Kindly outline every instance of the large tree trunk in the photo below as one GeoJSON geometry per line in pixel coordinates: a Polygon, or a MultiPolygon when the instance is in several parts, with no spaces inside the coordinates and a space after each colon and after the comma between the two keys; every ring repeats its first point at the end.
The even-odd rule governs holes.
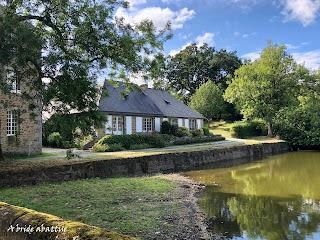
{"type": "Polygon", "coordinates": [[[270,123],[266,124],[268,125],[268,137],[273,137],[273,135],[272,124],[270,123]]]}

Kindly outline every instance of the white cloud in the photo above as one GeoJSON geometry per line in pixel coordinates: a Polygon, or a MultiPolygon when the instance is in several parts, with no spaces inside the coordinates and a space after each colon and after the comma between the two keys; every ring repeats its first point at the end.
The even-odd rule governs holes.
{"type": "Polygon", "coordinates": [[[304,65],[308,68],[313,70],[317,70],[320,69],[320,50],[313,50],[315,51],[303,52],[296,52],[292,54],[294,58],[299,64],[303,64],[304,65]]]}
{"type": "Polygon", "coordinates": [[[189,42],[184,45],[179,49],[175,49],[170,51],[169,54],[170,56],[174,56],[180,52],[180,51],[184,50],[187,46],[191,45],[191,42],[189,42]]]}
{"type": "Polygon", "coordinates": [[[243,59],[248,59],[252,61],[254,61],[258,59],[259,58],[260,58],[261,53],[260,49],[259,51],[252,52],[245,54],[241,56],[243,59]]]}
{"type": "Polygon", "coordinates": [[[287,43],[289,44],[284,44],[288,50],[294,49],[298,49],[301,47],[296,45],[291,44],[287,43]]]}
{"type": "Polygon", "coordinates": [[[282,13],[285,17],[287,21],[297,21],[302,22],[303,26],[307,26],[313,23],[316,19],[319,14],[320,8],[320,0],[283,0],[284,2],[284,9],[282,13]]]}
{"type": "MultiPolygon", "coordinates": [[[[198,47],[203,46],[206,42],[209,46],[213,46],[214,44],[214,40],[215,34],[213,33],[207,32],[202,35],[197,36],[195,40],[195,44],[196,43],[198,47]]],[[[188,46],[192,44],[192,42],[187,42],[187,43],[182,46],[182,47],[178,49],[174,49],[169,52],[170,57],[171,56],[174,56],[179,53],[179,52],[183,50],[188,46]]]]}
{"type": "MultiPolygon", "coordinates": [[[[317,70],[320,69],[320,48],[319,50],[315,50],[307,52],[293,52],[292,55],[296,62],[303,65],[309,69],[313,70],[317,70]]],[[[256,61],[259,57],[260,59],[261,51],[254,51],[256,52],[251,52],[243,55],[242,58],[245,59],[249,59],[252,61],[256,61]]]]}
{"type": "Polygon", "coordinates": [[[135,7],[135,6],[147,3],[147,0],[127,0],[127,2],[128,2],[130,7],[135,7]]]}
{"type": "Polygon", "coordinates": [[[196,42],[198,46],[203,46],[201,45],[208,44],[209,46],[213,46],[215,42],[214,41],[215,34],[213,33],[207,32],[202,35],[200,35],[196,38],[196,42]]]}
{"type": "Polygon", "coordinates": [[[187,8],[183,8],[177,11],[174,11],[169,8],[151,7],[147,7],[149,8],[144,8],[139,10],[131,9],[128,10],[123,8],[119,8],[116,12],[115,16],[119,18],[123,18],[128,23],[132,24],[136,24],[144,20],[150,20],[153,22],[157,29],[163,29],[169,21],[171,23],[172,29],[179,29],[183,28],[184,23],[189,20],[193,18],[195,14],[195,10],[190,10],[187,8]]]}

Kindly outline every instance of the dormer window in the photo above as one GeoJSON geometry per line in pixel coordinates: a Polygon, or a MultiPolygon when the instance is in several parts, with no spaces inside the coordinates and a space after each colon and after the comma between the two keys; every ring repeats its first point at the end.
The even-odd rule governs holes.
{"type": "Polygon", "coordinates": [[[172,103],[168,100],[164,99],[164,100],[166,104],[170,104],[172,103]]]}
{"type": "Polygon", "coordinates": [[[6,77],[8,86],[11,93],[15,93],[17,94],[21,93],[20,82],[20,81],[16,73],[13,69],[8,69],[7,72],[6,77]]]}

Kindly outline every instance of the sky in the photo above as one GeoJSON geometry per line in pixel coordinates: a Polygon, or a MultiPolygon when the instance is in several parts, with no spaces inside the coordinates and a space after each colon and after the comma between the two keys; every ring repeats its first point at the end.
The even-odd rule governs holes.
{"type": "Polygon", "coordinates": [[[236,51],[240,57],[251,59],[253,60],[259,57],[260,51],[266,46],[268,41],[270,40],[278,44],[285,44],[288,50],[299,63],[303,64],[311,69],[320,69],[320,0],[128,0],[130,4],[130,9],[119,8],[116,12],[116,16],[123,17],[129,22],[134,23],[146,19],[152,20],[158,29],[162,29],[169,20],[172,24],[173,38],[165,43],[165,53],[169,55],[174,55],[190,43],[196,43],[199,45],[206,43],[217,49],[226,49],[230,51],[236,51]]]}

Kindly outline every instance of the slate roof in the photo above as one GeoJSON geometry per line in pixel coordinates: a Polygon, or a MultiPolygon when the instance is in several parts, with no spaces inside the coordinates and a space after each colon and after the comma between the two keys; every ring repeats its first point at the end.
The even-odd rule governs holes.
{"type": "Polygon", "coordinates": [[[114,86],[108,83],[105,83],[104,88],[108,90],[108,97],[103,97],[100,101],[100,111],[112,114],[119,114],[139,116],[152,116],[165,117],[188,118],[204,118],[201,114],[191,109],[186,105],[182,102],[178,100],[167,92],[162,90],[151,89],[135,90],[130,92],[125,98],[122,93],[125,91],[125,87],[123,84],[119,83],[117,87],[114,86]]]}

